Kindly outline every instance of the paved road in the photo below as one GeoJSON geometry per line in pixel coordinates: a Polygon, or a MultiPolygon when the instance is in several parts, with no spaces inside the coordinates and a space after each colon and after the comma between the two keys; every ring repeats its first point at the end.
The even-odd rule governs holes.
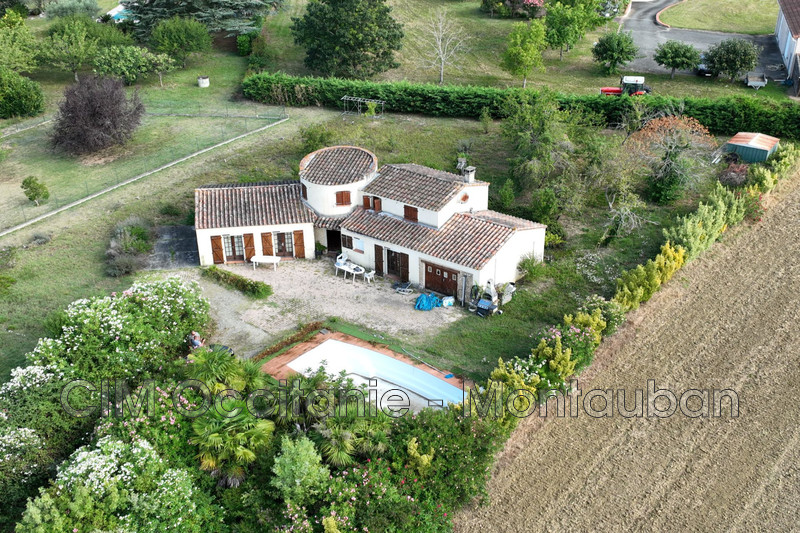
{"type": "Polygon", "coordinates": [[[656,47],[667,40],[677,40],[691,44],[702,51],[723,40],[734,37],[750,40],[762,47],[758,70],[766,72],[769,77],[783,79],[786,75],[778,48],[773,35],[756,36],[663,27],[657,24],[655,18],[656,13],[675,2],[675,0],[634,0],[629,15],[622,19],[625,30],[632,31],[634,40],[639,49],[639,54],[644,57],[639,58],[630,63],[630,68],[640,71],[662,73],[666,71],[654,62],[652,57],[656,47]]]}

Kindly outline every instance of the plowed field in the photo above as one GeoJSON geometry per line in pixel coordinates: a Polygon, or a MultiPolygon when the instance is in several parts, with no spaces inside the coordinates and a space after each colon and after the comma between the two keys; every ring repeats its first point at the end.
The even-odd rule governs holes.
{"type": "Polygon", "coordinates": [[[581,412],[577,418],[533,417],[523,420],[499,458],[490,486],[490,505],[466,510],[456,518],[456,531],[719,531],[784,531],[800,529],[800,187],[796,178],[774,195],[763,222],[728,233],[712,250],[685,268],[647,304],[632,315],[627,325],[600,348],[593,367],[581,377],[580,389],[625,389],[630,407],[635,389],[646,390],[647,380],[679,394],[688,389],[734,389],[739,395],[739,417],[690,418],[678,413],[666,419],[613,417],[596,419],[581,412]]]}

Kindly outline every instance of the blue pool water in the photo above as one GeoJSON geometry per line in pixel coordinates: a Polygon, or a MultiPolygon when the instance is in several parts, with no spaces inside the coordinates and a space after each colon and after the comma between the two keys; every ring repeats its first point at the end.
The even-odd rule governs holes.
{"type": "Polygon", "coordinates": [[[342,371],[348,374],[353,374],[366,378],[379,378],[428,400],[442,400],[444,405],[450,402],[459,404],[463,399],[463,390],[411,365],[377,352],[333,339],[329,339],[290,362],[287,366],[298,372],[304,372],[309,368],[316,369],[325,361],[326,372],[335,375],[342,371]]]}

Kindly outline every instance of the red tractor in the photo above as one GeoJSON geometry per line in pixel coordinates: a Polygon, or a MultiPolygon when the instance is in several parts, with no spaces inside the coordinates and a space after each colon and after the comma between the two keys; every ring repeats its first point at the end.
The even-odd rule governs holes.
{"type": "Polygon", "coordinates": [[[647,94],[651,92],[651,88],[645,84],[645,78],[642,76],[623,76],[620,81],[620,87],[603,87],[599,90],[601,95],[616,96],[626,95],[631,96],[635,96],[647,94]]]}

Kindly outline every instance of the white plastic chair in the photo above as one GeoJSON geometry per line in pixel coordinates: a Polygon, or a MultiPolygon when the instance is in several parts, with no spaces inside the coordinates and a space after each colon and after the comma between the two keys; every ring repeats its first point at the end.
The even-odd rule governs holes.
{"type": "Polygon", "coordinates": [[[364,279],[367,283],[371,283],[374,281],[374,277],[376,272],[375,270],[372,270],[364,274],[364,279]]]}

